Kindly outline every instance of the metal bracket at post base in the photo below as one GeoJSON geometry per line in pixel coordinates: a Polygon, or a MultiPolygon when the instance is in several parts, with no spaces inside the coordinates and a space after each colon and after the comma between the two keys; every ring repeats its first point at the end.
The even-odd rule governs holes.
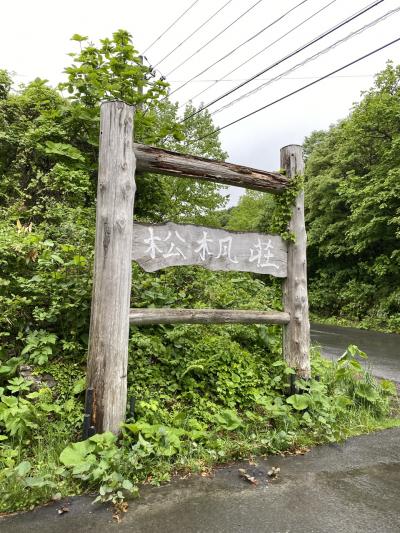
{"type": "Polygon", "coordinates": [[[290,375],[289,394],[292,395],[297,394],[296,377],[296,375],[294,374],[290,374],[290,375]]]}
{"type": "Polygon", "coordinates": [[[96,433],[95,427],[92,423],[93,405],[93,399],[94,393],[93,388],[88,388],[86,392],[85,405],[85,409],[83,421],[83,425],[82,440],[86,440],[87,439],[96,433]]]}

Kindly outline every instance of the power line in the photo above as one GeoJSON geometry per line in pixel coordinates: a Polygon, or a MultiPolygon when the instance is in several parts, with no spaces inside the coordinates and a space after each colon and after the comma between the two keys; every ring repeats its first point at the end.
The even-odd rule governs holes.
{"type": "Polygon", "coordinates": [[[355,19],[384,1],[385,0],[376,0],[376,1],[357,12],[318,36],[299,48],[285,56],[243,82],[203,106],[180,121],[183,122],[191,118],[212,105],[223,99],[247,84],[285,61],[293,57],[307,48],[355,19]]]}
{"type": "Polygon", "coordinates": [[[210,44],[221,35],[231,27],[254,8],[264,0],[257,0],[255,3],[232,22],[218,33],[212,38],[203,45],[179,64],[173,69],[167,73],[167,77],[174,72],[210,44]]]}
{"type": "MultiPolygon", "coordinates": [[[[229,76],[238,70],[243,66],[251,61],[256,57],[267,50],[290,34],[297,29],[306,23],[326,9],[331,5],[337,1],[335,0],[331,0],[324,6],[315,12],[311,15],[307,17],[288,31],[270,43],[262,49],[251,56],[241,63],[236,67],[232,70],[222,76],[222,78],[229,76]]],[[[199,92],[183,104],[179,106],[180,108],[186,106],[188,103],[207,91],[222,80],[212,80],[213,82],[207,87],[199,92]]]]}
{"type": "Polygon", "coordinates": [[[286,71],[260,85],[221,107],[211,113],[213,115],[226,109],[238,102],[258,92],[275,81],[281,79],[287,75],[308,63],[316,59],[345,42],[367,30],[391,16],[400,11],[400,7],[397,7],[358,29],[350,33],[324,49],[316,53],[290,68],[286,71]]]}
{"type": "Polygon", "coordinates": [[[307,84],[265,105],[233,121],[223,126],[218,128],[204,136],[188,142],[187,144],[192,144],[217,133],[255,114],[300,92],[347,68],[361,61],[386,48],[400,41],[400,36],[398,38],[370,52],[323,76],[314,81],[307,84]]]}
{"type": "Polygon", "coordinates": [[[343,26],[379,4],[383,2],[383,0],[377,0],[339,23],[324,32],[304,45],[280,59],[261,71],[220,96],[216,98],[207,104],[201,107],[196,111],[183,119],[181,122],[184,122],[197,114],[202,110],[207,108],[233,93],[242,87],[260,76],[270,70],[304,50],[343,26]]]}
{"type": "MultiPolygon", "coordinates": [[[[210,79],[202,79],[192,81],[195,83],[206,83],[218,81],[221,82],[228,82],[232,83],[235,82],[244,81],[248,78],[223,78],[218,80],[210,79]]],[[[360,78],[371,77],[375,75],[372,73],[370,74],[350,75],[332,76],[332,78],[360,78]]],[[[320,76],[301,76],[299,77],[285,77],[286,80],[296,80],[315,79],[320,76]]],[[[276,78],[258,78],[258,81],[270,81],[276,78]]],[[[185,81],[187,80],[169,80],[170,83],[176,83],[185,81]]]]}
{"type": "Polygon", "coordinates": [[[184,87],[189,83],[203,74],[219,63],[227,58],[242,47],[260,35],[268,29],[284,18],[288,15],[293,11],[309,0],[303,0],[281,15],[276,19],[247,39],[231,50],[226,54],[221,57],[215,61],[210,65],[194,76],[177,88],[172,91],[169,95],[170,96],[180,90],[184,87]]]}
{"type": "Polygon", "coordinates": [[[154,67],[158,66],[161,63],[171,55],[192,37],[209,22],[221,11],[234,0],[228,0],[225,4],[216,11],[205,21],[199,26],[172,50],[168,53],[160,60],[154,65],[154,67]]]}
{"type": "Polygon", "coordinates": [[[144,50],[143,54],[147,52],[150,48],[154,46],[154,44],[160,40],[168,31],[174,27],[179,20],[190,10],[199,2],[199,0],[195,0],[178,18],[173,21],[173,23],[168,26],[166,30],[165,30],[144,50]]]}

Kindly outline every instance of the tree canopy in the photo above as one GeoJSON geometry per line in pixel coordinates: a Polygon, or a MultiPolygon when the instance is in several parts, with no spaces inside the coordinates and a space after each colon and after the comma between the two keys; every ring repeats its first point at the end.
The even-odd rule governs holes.
{"type": "Polygon", "coordinates": [[[325,132],[314,132],[305,142],[306,162],[306,213],[308,228],[311,299],[314,311],[328,315],[346,316],[351,318],[360,319],[368,316],[383,321],[392,321],[394,327],[399,327],[400,295],[400,184],[400,66],[395,67],[390,62],[384,71],[377,75],[374,87],[364,93],[360,103],[354,106],[349,116],[325,132]]]}

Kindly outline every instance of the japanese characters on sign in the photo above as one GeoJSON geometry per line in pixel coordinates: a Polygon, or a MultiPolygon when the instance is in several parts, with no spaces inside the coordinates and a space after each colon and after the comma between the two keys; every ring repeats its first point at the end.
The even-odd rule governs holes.
{"type": "Polygon", "coordinates": [[[143,269],[149,272],[155,271],[165,267],[183,265],[201,265],[210,270],[235,271],[246,271],[264,274],[270,274],[277,277],[287,277],[287,246],[280,236],[246,232],[231,232],[218,229],[186,224],[176,224],[170,222],[162,225],[138,224],[134,222],[133,236],[132,259],[138,262],[143,269]]]}

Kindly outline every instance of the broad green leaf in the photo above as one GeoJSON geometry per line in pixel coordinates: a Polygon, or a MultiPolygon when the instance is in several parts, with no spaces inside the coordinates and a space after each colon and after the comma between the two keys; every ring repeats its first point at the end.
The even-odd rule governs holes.
{"type": "Polygon", "coordinates": [[[388,394],[391,395],[395,396],[397,393],[397,389],[395,383],[391,381],[386,379],[382,379],[380,382],[380,386],[383,391],[388,394]]]}
{"type": "Polygon", "coordinates": [[[85,390],[86,386],[86,378],[82,378],[78,380],[77,380],[74,385],[72,389],[72,394],[75,395],[79,394],[85,390]]]}
{"type": "Polygon", "coordinates": [[[86,455],[90,452],[90,444],[87,440],[79,442],[70,444],[61,452],[60,457],[60,461],[66,466],[75,466],[85,462],[86,455]]]}
{"type": "Polygon", "coordinates": [[[287,398],[287,403],[293,406],[294,409],[299,410],[303,410],[308,408],[310,404],[311,399],[309,395],[307,394],[296,394],[287,398]]]}
{"type": "Polygon", "coordinates": [[[24,486],[31,488],[41,488],[45,487],[54,488],[58,487],[56,483],[43,477],[29,477],[24,479],[24,486]]]}
{"type": "Polygon", "coordinates": [[[345,409],[345,408],[353,403],[351,399],[343,395],[339,395],[334,398],[335,404],[341,409],[345,409]]]}
{"type": "Polygon", "coordinates": [[[96,434],[89,438],[89,442],[92,442],[98,444],[103,444],[110,445],[115,443],[117,439],[116,435],[115,435],[111,432],[104,432],[106,433],[102,433],[96,434]]]}
{"type": "Polygon", "coordinates": [[[241,427],[243,423],[242,419],[238,416],[236,412],[230,409],[224,409],[219,412],[214,418],[221,428],[227,430],[231,431],[241,427]]]}
{"type": "Polygon", "coordinates": [[[69,159],[78,160],[84,162],[85,159],[80,150],[69,144],[52,142],[53,141],[46,141],[45,152],[50,155],[57,155],[69,158],[69,159]]]}
{"type": "Polygon", "coordinates": [[[122,483],[122,488],[130,492],[132,492],[134,488],[134,486],[130,480],[124,479],[122,483]]]}
{"type": "Polygon", "coordinates": [[[79,34],[75,33],[71,38],[70,40],[80,42],[86,41],[88,38],[87,36],[83,36],[79,34]]]}
{"type": "Polygon", "coordinates": [[[31,470],[31,463],[28,461],[22,461],[22,462],[18,464],[15,468],[15,470],[18,476],[21,477],[25,477],[27,473],[31,470]]]}
{"type": "Polygon", "coordinates": [[[370,402],[373,403],[377,401],[379,397],[379,395],[375,388],[371,385],[367,383],[359,383],[356,388],[355,392],[357,396],[364,398],[370,402]]]}

